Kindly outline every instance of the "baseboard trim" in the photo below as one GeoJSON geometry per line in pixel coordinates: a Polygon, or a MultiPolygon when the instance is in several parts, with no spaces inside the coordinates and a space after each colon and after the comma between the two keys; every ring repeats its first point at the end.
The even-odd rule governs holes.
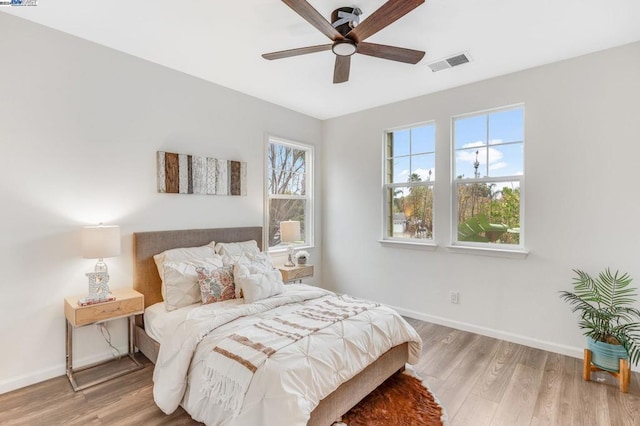
{"type": "MultiPolygon", "coordinates": [[[[399,313],[404,316],[453,328],[518,344],[564,355],[580,359],[583,359],[584,348],[574,347],[528,337],[521,335],[459,321],[422,313],[417,311],[388,305],[399,313]]],[[[640,372],[640,367],[636,366],[632,366],[631,371],[640,372]]]]}
{"type": "MultiPolygon", "coordinates": [[[[66,366],[64,362],[53,367],[39,370],[35,372],[16,377],[0,382],[0,394],[2,394],[54,378],[65,375],[66,373],[66,366]]],[[[77,368],[98,362],[107,361],[113,357],[112,351],[105,351],[105,352],[74,361],[74,367],[77,368]]],[[[125,354],[129,351],[127,346],[117,347],[121,354],[125,354]]]]}

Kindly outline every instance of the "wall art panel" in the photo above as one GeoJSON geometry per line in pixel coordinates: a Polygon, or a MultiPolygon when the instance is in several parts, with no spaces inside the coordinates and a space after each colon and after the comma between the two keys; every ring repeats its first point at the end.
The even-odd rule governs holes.
{"type": "Polygon", "coordinates": [[[165,193],[224,195],[247,196],[247,166],[245,162],[218,159],[206,157],[157,151],[157,160],[158,192],[165,193]]]}

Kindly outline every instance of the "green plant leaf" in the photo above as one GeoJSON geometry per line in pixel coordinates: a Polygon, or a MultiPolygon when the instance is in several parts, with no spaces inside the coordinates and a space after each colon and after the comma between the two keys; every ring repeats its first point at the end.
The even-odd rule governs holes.
{"type": "Polygon", "coordinates": [[[637,289],[630,287],[632,279],[627,273],[611,272],[608,267],[594,279],[586,272],[575,269],[573,281],[574,292],[561,291],[559,296],[571,306],[572,311],[579,314],[578,326],[582,329],[584,335],[598,341],[606,341],[612,337],[616,339],[627,351],[631,363],[637,365],[640,360],[640,311],[633,306],[637,299],[637,289]]]}

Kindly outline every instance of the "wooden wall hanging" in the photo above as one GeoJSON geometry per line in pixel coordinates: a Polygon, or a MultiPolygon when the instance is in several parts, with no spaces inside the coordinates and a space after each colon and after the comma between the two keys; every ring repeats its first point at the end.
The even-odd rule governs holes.
{"type": "Polygon", "coordinates": [[[197,194],[247,196],[247,175],[246,162],[223,160],[206,157],[172,153],[158,151],[157,155],[158,169],[158,192],[163,193],[197,194]]]}

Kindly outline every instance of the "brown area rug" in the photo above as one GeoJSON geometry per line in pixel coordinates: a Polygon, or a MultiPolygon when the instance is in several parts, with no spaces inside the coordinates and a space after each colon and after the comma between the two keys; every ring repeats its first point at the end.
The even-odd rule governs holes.
{"type": "Polygon", "coordinates": [[[432,394],[423,384],[421,380],[415,377],[408,372],[396,374],[388,379],[381,385],[342,417],[342,423],[351,426],[392,426],[396,425],[407,426],[442,426],[446,417],[442,407],[432,394]]]}

